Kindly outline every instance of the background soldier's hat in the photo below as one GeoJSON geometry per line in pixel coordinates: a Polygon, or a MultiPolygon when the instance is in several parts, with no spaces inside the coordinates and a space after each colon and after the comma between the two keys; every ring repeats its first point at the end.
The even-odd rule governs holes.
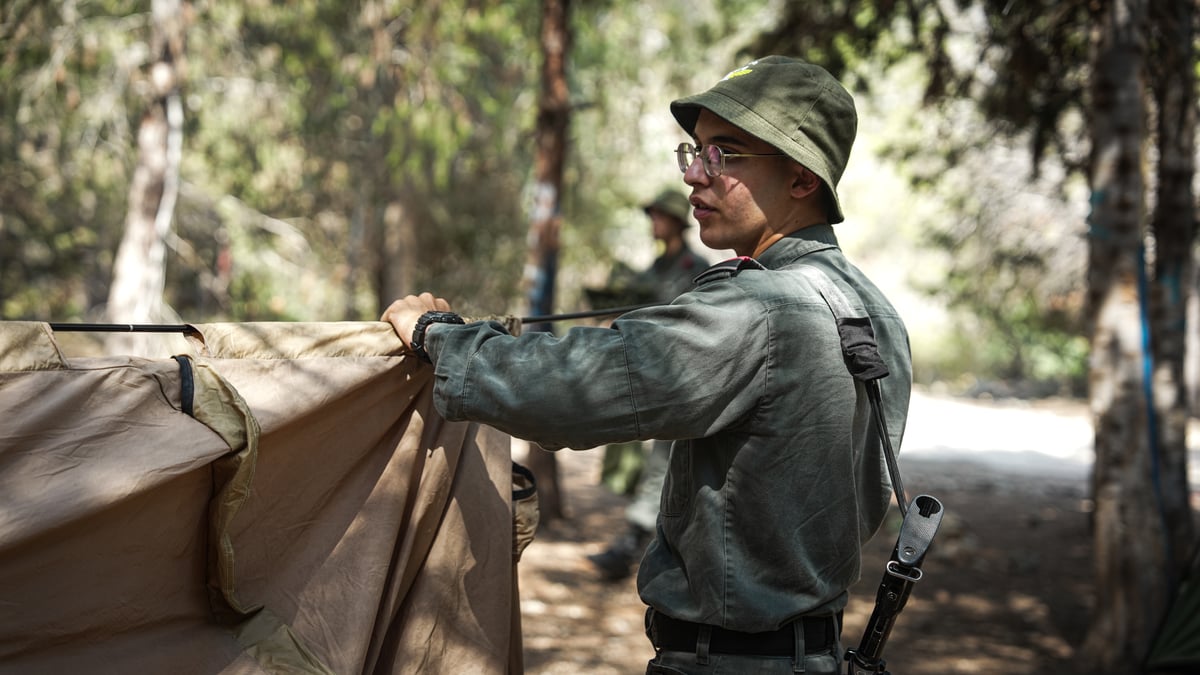
{"type": "Polygon", "coordinates": [[[678,220],[684,228],[690,226],[689,214],[691,205],[687,196],[674,189],[666,189],[643,207],[645,212],[649,215],[650,211],[655,210],[661,212],[678,220]]]}
{"type": "Polygon", "coordinates": [[[854,102],[848,91],[823,68],[797,59],[780,56],[769,56],[751,62],[729,73],[708,91],[671,102],[671,111],[683,129],[692,135],[701,109],[706,109],[756,137],[767,142],[820,177],[827,187],[831,201],[830,223],[838,223],[844,219],[835,188],[844,170],[856,135],[857,117],[854,102]]]}

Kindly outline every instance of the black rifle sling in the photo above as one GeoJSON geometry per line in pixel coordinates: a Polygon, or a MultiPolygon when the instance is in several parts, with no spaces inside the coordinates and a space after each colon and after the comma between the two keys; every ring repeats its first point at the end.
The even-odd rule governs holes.
{"type": "Polygon", "coordinates": [[[870,318],[865,312],[856,310],[839,287],[834,284],[824,272],[813,266],[803,266],[800,270],[820,294],[833,314],[839,335],[843,357],[850,374],[866,388],[871,407],[872,414],[885,455],[892,484],[902,515],[906,515],[908,502],[901,479],[897,460],[891,441],[882,407],[882,397],[878,381],[890,373],[878,350],[870,318]]]}
{"type": "Polygon", "coordinates": [[[876,603],[859,648],[848,650],[846,656],[850,674],[886,673],[886,665],[881,655],[896,617],[903,608],[913,584],[922,578],[920,566],[931,544],[944,513],[941,503],[933,496],[921,495],[913,500],[911,510],[905,495],[895,452],[892,445],[883,410],[879,380],[888,375],[888,369],[879,353],[869,316],[863,311],[856,310],[839,287],[820,269],[805,265],[800,270],[822,297],[833,314],[839,335],[844,360],[851,375],[866,387],[873,418],[884,453],[892,485],[903,520],[897,542],[887,566],[876,599],[876,603]]]}

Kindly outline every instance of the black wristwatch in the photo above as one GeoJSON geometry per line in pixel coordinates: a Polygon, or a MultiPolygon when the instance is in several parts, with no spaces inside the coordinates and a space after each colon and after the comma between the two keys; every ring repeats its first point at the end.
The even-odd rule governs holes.
{"type": "Polygon", "coordinates": [[[425,348],[425,334],[429,325],[433,323],[464,324],[463,318],[457,314],[451,312],[433,311],[427,311],[416,322],[411,340],[411,347],[416,356],[427,363],[432,363],[431,358],[425,348]]]}

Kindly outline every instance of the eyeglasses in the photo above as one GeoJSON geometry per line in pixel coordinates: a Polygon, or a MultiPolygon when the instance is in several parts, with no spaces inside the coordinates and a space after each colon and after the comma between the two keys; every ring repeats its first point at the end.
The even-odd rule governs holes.
{"type": "Polygon", "coordinates": [[[723,174],[727,158],[783,156],[783,153],[754,154],[748,153],[730,153],[715,145],[702,145],[698,147],[694,146],[690,143],[683,142],[675,150],[679,168],[684,174],[695,160],[699,157],[705,172],[708,176],[714,178],[723,174]]]}

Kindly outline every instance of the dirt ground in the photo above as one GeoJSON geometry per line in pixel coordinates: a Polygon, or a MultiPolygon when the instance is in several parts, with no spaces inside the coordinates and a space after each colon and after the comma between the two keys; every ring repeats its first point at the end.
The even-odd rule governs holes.
{"type": "MultiPolygon", "coordinates": [[[[1019,675],[1050,672],[1073,675],[1072,652],[1084,638],[1093,591],[1086,481],[1079,476],[1009,471],[945,457],[922,458],[919,454],[901,461],[908,496],[931,494],[943,503],[947,511],[933,549],[923,567],[925,573],[898,619],[884,654],[889,670],[897,675],[960,673],[1019,675]]],[[[643,608],[631,579],[614,584],[598,581],[585,556],[602,549],[609,538],[622,527],[624,500],[598,485],[601,451],[559,453],[559,469],[566,498],[567,518],[542,526],[519,565],[526,670],[532,675],[567,673],[642,673],[652,650],[642,631],[643,608]]],[[[885,563],[895,542],[899,513],[893,522],[871,542],[865,554],[862,579],[853,590],[845,620],[844,647],[856,646],[869,617],[885,563]]]]}

